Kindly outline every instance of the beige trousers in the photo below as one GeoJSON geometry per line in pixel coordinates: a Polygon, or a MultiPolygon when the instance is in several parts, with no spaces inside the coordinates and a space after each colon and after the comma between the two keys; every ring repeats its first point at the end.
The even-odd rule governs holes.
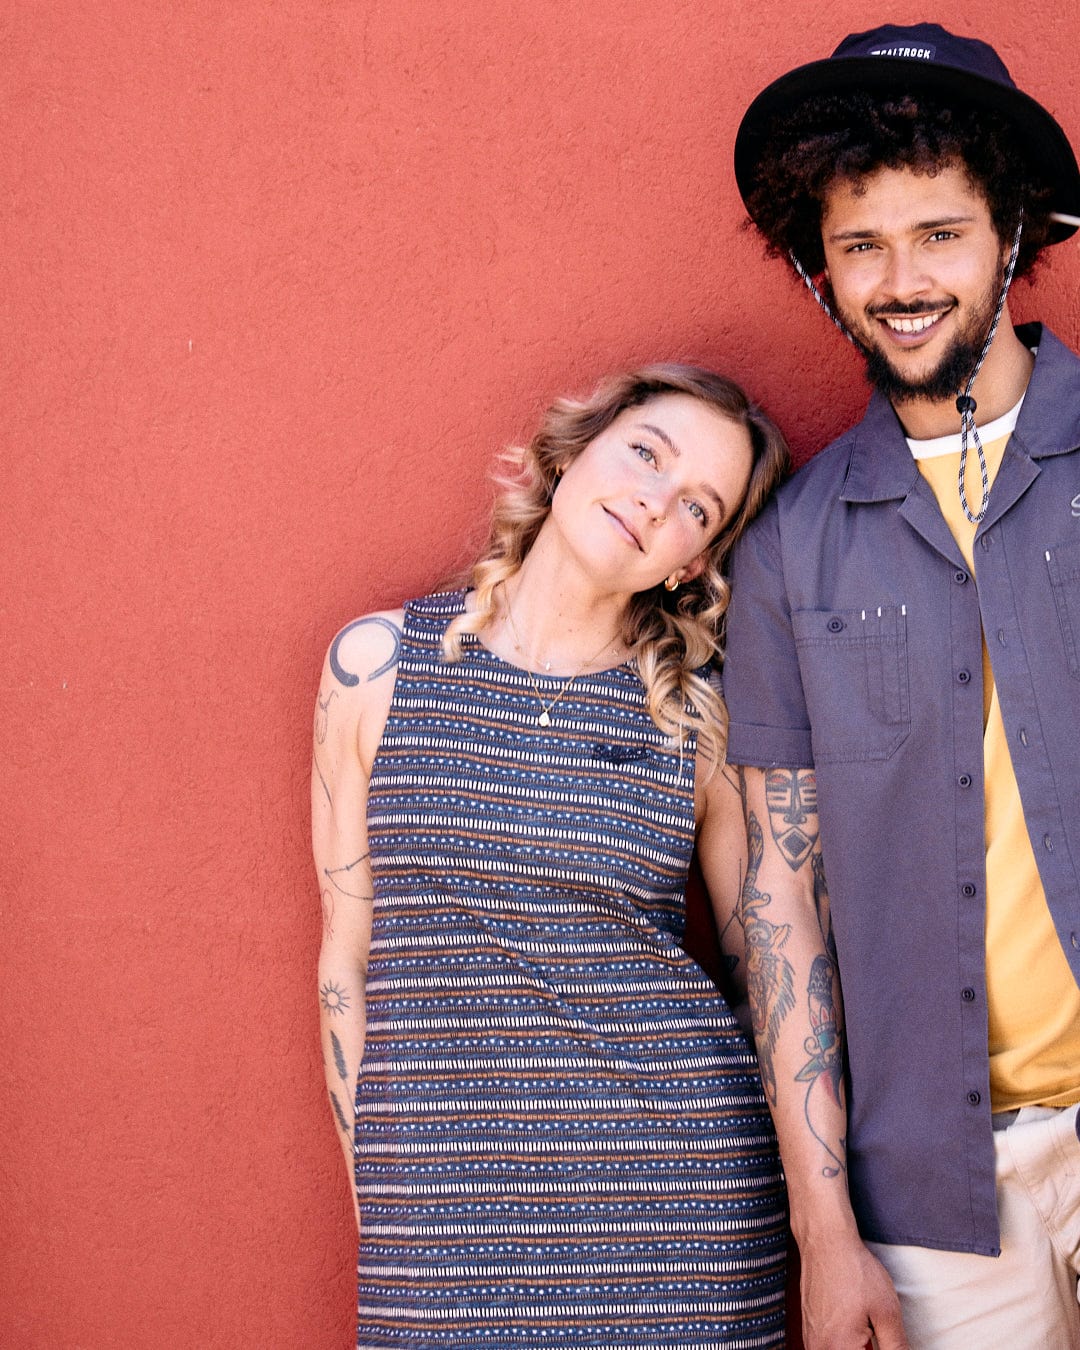
{"type": "Polygon", "coordinates": [[[997,1193],[1002,1251],[997,1258],[901,1245],[867,1244],[889,1272],[898,1291],[911,1350],[1080,1350],[1080,1292],[1080,1140],[1077,1136],[1077,1106],[1057,1110],[1037,1107],[1023,1108],[1006,1128],[995,1128],[997,1193]]]}

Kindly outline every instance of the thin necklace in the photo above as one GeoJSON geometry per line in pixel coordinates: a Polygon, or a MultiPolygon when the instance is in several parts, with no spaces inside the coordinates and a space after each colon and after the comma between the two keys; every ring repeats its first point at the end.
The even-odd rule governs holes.
{"type": "MultiPolygon", "coordinates": [[[[551,711],[566,693],[578,677],[584,672],[585,668],[595,662],[609,646],[613,647],[618,637],[618,632],[610,638],[591,656],[587,656],[575,672],[564,681],[553,698],[546,704],[531,671],[522,667],[541,709],[537,719],[540,726],[547,727],[551,724],[551,711]]],[[[507,613],[515,640],[515,649],[524,655],[524,648],[513,615],[509,595],[504,589],[507,613]]]]}

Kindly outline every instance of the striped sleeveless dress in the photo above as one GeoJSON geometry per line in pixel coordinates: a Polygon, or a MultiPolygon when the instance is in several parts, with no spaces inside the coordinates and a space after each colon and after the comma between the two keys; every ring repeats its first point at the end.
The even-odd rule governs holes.
{"type": "MultiPolygon", "coordinates": [[[[681,948],[686,876],[694,839],[694,752],[671,752],[646,711],[642,683],[629,665],[575,679],[543,727],[529,677],[466,636],[463,660],[446,664],[439,653],[445,626],[464,607],[463,591],[424,598],[408,605],[392,704],[370,781],[368,820],[375,898],[368,977],[366,1046],[357,1088],[356,1177],[361,1213],[357,1346],[519,1350],[572,1346],[737,1350],[782,1346],[786,1215],[776,1147],[754,1057],[722,996],[681,948]]],[[[536,674],[547,701],[565,680],[536,674]]]]}

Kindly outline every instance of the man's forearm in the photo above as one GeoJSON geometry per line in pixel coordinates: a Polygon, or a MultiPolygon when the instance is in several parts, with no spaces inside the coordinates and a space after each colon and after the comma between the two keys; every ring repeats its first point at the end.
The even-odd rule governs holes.
{"type": "Polygon", "coordinates": [[[748,991],[762,1077],[774,1116],[789,1183],[793,1227],[798,1238],[800,1227],[834,1213],[831,1222],[849,1222],[846,1186],[846,1104],[844,1088],[842,1000],[832,941],[828,896],[818,836],[814,771],[784,769],[743,773],[748,862],[738,912],[746,937],[748,991]]]}

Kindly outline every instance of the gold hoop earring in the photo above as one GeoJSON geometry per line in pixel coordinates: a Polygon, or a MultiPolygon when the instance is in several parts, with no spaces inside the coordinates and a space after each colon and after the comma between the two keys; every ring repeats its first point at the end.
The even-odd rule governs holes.
{"type": "Polygon", "coordinates": [[[680,582],[678,578],[674,576],[666,578],[663,585],[668,592],[674,592],[678,589],[680,582]]]}

